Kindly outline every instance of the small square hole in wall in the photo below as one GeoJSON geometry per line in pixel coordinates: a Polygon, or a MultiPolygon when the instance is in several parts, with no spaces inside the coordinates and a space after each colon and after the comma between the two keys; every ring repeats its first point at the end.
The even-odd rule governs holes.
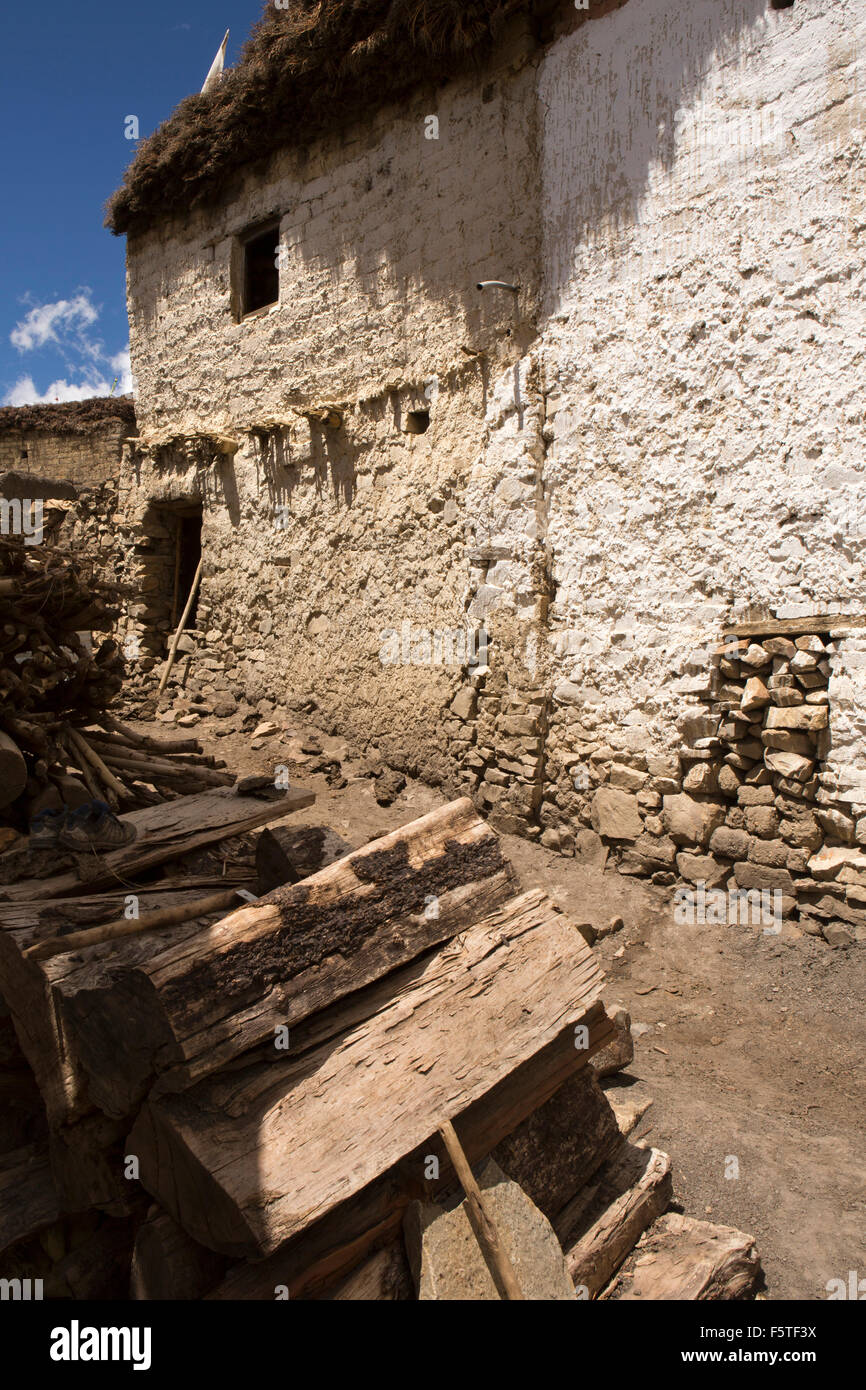
{"type": "Polygon", "coordinates": [[[277,223],[242,240],[242,258],[241,314],[245,315],[278,302],[279,298],[279,271],[278,267],[279,227],[277,223]]]}
{"type": "Polygon", "coordinates": [[[775,10],[780,10],[790,8],[792,8],[794,4],[794,0],[771,0],[771,8],[775,10]]]}
{"type": "Polygon", "coordinates": [[[412,434],[420,434],[426,432],[429,427],[430,421],[430,412],[427,410],[412,410],[407,413],[406,419],[405,432],[412,434]]]}

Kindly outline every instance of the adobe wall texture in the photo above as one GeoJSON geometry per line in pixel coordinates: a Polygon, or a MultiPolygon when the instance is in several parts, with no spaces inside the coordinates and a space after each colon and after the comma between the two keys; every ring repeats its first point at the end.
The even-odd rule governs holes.
{"type": "Polygon", "coordinates": [[[208,700],[317,698],[323,721],[414,773],[472,793],[497,822],[574,853],[600,832],[628,870],[689,877],[719,827],[747,833],[718,858],[726,870],[751,861],[809,878],[780,828],[824,803],[849,818],[807,834],[811,849],[866,837],[866,643],[838,621],[866,617],[866,576],[860,559],[866,508],[863,438],[863,10],[850,0],[803,0],[779,13],[755,0],[635,0],[538,52],[516,33],[497,71],[457,83],[334,143],[251,172],[227,206],[130,240],[129,298],[138,419],[145,444],[125,469],[120,510],[139,528],[152,501],[204,498],[203,659],[208,700]],[[766,617],[802,622],[792,636],[821,638],[822,684],[803,685],[778,653],[753,669],[777,688],[829,698],[828,729],[811,753],[763,742],[773,698],[741,718],[750,642],[766,617]],[[279,308],[238,324],[231,315],[232,236],[278,211],[285,254],[279,308]],[[430,664],[424,640],[466,625],[488,632],[489,667],[430,664]],[[764,748],[815,764],[780,786],[764,748]],[[180,439],[200,432],[240,441],[232,455],[180,439]],[[429,431],[406,434],[408,411],[430,408],[429,431]],[[518,282],[520,293],[474,290],[487,277],[518,282]],[[722,655],[716,649],[731,623],[747,640],[722,655]],[[331,403],[341,408],[339,426],[309,416],[331,403]],[[438,115],[440,140],[425,140],[425,116],[438,115]],[[773,805],[769,814],[746,826],[746,807],[773,805]]]}
{"type": "Polygon", "coordinates": [[[0,474],[9,471],[34,474],[39,477],[72,482],[78,486],[93,488],[118,477],[124,436],[128,435],[129,427],[119,421],[102,426],[91,434],[67,434],[60,431],[25,431],[0,429],[0,474]]]}

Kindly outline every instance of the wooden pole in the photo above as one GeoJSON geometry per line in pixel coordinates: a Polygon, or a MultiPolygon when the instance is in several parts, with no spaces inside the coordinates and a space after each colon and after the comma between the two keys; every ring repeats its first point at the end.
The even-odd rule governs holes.
{"type": "Polygon", "coordinates": [[[179,598],[179,585],[182,550],[182,521],[181,517],[176,517],[176,536],[172,612],[171,621],[173,626],[177,623],[179,598]]]}
{"type": "Polygon", "coordinates": [[[511,1263],[464,1151],[451,1122],[447,1120],[439,1129],[439,1133],[446,1147],[449,1157],[466,1195],[466,1205],[467,1215],[481,1252],[502,1299],[521,1302],[524,1298],[511,1263]]]}
{"type": "Polygon", "coordinates": [[[203,566],[203,556],[199,561],[184,610],[173,638],[166,665],[157,692],[158,697],[162,695],[168,680],[169,675],[173,666],[178,644],[191,609],[198,586],[201,578],[203,566]]]}
{"type": "Polygon", "coordinates": [[[45,940],[28,948],[23,954],[30,959],[41,960],[103,942],[183,923],[232,906],[237,895],[237,887],[198,900],[193,903],[154,911],[139,919],[124,919],[45,940]]]}
{"type": "Polygon", "coordinates": [[[177,752],[201,753],[201,744],[195,738],[176,740],[159,740],[132,730],[109,714],[101,714],[98,721],[134,747],[162,753],[177,752]]]}

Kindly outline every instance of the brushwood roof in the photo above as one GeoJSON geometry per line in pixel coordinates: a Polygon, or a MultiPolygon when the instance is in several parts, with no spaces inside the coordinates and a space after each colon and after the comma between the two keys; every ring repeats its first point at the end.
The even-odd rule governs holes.
{"type": "Polygon", "coordinates": [[[0,434],[10,432],[37,432],[67,434],[91,434],[109,427],[120,420],[134,431],[136,422],[133,398],[128,396],[98,397],[75,401],[0,408],[0,434]]]}
{"type": "Polygon", "coordinates": [[[236,170],[289,144],[297,144],[344,125],[408,94],[425,82],[442,83],[470,64],[484,61],[508,16],[520,12],[545,16],[554,6],[551,0],[289,0],[285,9],[269,4],[243,50],[239,61],[209,93],[187,96],[164,124],[140,145],[120,187],[108,202],[106,224],[116,234],[141,229],[177,210],[215,199],[236,170]]]}

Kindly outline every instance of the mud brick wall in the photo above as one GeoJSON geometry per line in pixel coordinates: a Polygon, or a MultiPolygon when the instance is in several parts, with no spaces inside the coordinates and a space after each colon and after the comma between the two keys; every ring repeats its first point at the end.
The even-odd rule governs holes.
{"type": "Polygon", "coordinates": [[[88,434],[45,431],[20,431],[0,429],[0,472],[32,473],[41,478],[70,481],[78,486],[92,488],[112,479],[116,482],[119,472],[123,438],[129,433],[129,426],[121,421],[105,423],[100,429],[88,434]]]}

